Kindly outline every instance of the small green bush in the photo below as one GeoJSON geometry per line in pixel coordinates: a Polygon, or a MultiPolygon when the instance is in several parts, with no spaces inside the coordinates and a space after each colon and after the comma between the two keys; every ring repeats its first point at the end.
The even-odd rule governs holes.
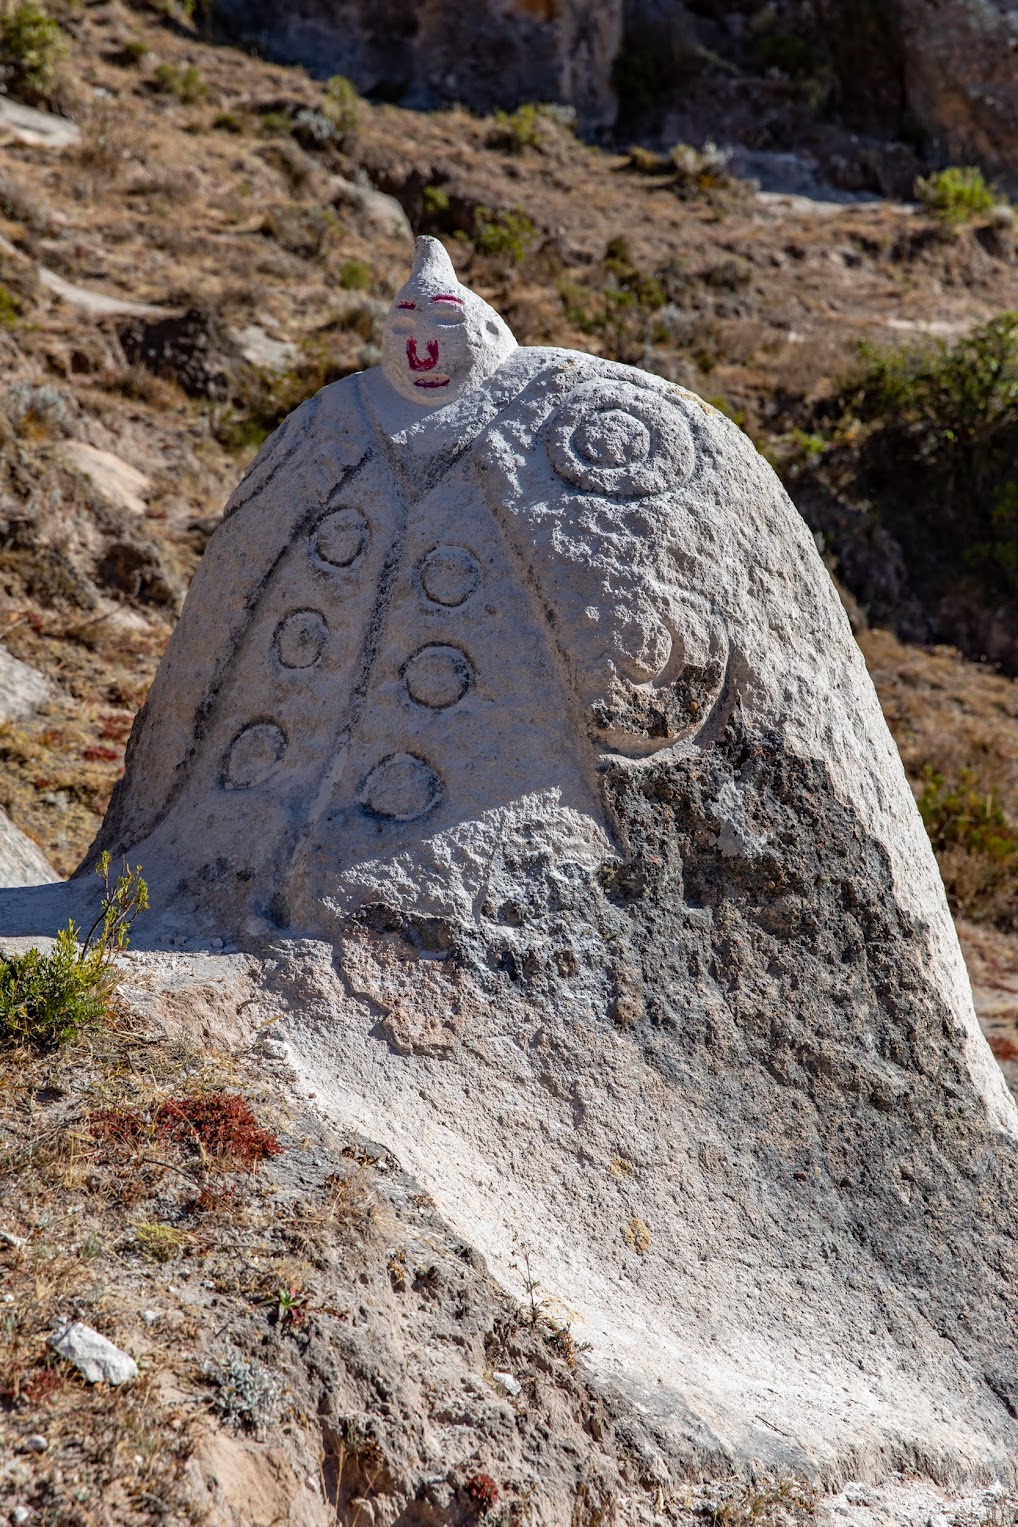
{"type": "Polygon", "coordinates": [[[537,230],[532,220],[521,209],[500,209],[495,211],[484,207],[478,207],[475,213],[473,241],[479,254],[496,257],[505,257],[512,266],[520,264],[525,257],[535,237],[537,230]]]}
{"type": "Polygon", "coordinates": [[[5,287],[0,284],[0,327],[9,328],[14,328],[20,315],[20,303],[17,297],[5,287]]]}
{"type": "Polygon", "coordinates": [[[209,87],[198,69],[193,64],[181,69],[168,63],[163,63],[156,68],[154,76],[154,87],[159,93],[172,94],[183,104],[193,104],[207,97],[209,87]]]}
{"type": "Polygon", "coordinates": [[[338,275],[340,284],[345,290],[362,291],[366,290],[371,286],[374,276],[372,268],[364,262],[356,259],[348,259],[340,265],[338,275]]]}
{"type": "Polygon", "coordinates": [[[916,180],[914,193],[921,204],[947,224],[958,225],[981,218],[991,212],[999,200],[978,167],[951,167],[916,180]]]}
{"type": "Polygon", "coordinates": [[[709,141],[699,150],[683,142],[675,145],[669,155],[669,161],[675,174],[675,190],[682,199],[710,198],[713,193],[732,189],[737,184],[728,171],[730,152],[709,141]]]}
{"type": "Polygon", "coordinates": [[[0,76],[9,94],[30,104],[46,101],[57,76],[59,66],[67,52],[67,40],[61,28],[42,6],[30,0],[24,0],[9,11],[0,15],[0,76]]]}
{"type": "Polygon", "coordinates": [[[138,65],[147,55],[149,50],[147,45],[142,41],[134,39],[127,39],[121,49],[121,55],[125,64],[138,65]]]}
{"type": "Polygon", "coordinates": [[[235,135],[243,135],[246,130],[246,120],[240,113],[228,111],[217,114],[212,123],[213,129],[226,132],[235,135]]]}
{"type": "Polygon", "coordinates": [[[923,771],[923,787],[918,801],[920,812],[935,850],[939,853],[952,846],[956,846],[1000,864],[1018,855],[1018,837],[1011,831],[999,799],[994,791],[982,789],[976,771],[969,768],[960,769],[957,780],[950,784],[942,774],[928,768],[923,771]]]}
{"type": "Polygon", "coordinates": [[[141,1222],[135,1228],[135,1239],[137,1248],[148,1260],[160,1263],[166,1263],[179,1256],[190,1240],[186,1232],[168,1224],[157,1222],[141,1222]]]}
{"type": "Polygon", "coordinates": [[[58,933],[52,950],[47,954],[36,948],[0,960],[0,1046],[48,1052],[73,1040],[107,1017],[118,979],[113,960],[129,942],[129,930],[136,916],[148,906],[147,886],[138,869],[126,866],[114,884],[110,883],[110,856],[104,853],[96,868],[105,885],[98,917],[79,948],[74,922],[58,933]]]}
{"type": "Polygon", "coordinates": [[[495,124],[487,138],[488,146],[514,154],[522,154],[528,149],[541,149],[543,141],[541,126],[541,110],[539,106],[527,103],[511,113],[496,111],[495,124]]]}
{"type": "Polygon", "coordinates": [[[360,116],[360,99],[353,84],[345,76],[337,75],[329,79],[326,85],[321,109],[322,113],[333,126],[339,139],[352,138],[358,132],[360,116]]]}

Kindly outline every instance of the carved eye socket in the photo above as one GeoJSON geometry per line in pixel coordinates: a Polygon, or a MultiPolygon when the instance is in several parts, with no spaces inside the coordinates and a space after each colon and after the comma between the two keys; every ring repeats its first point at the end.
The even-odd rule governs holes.
{"type": "Polygon", "coordinates": [[[461,325],[465,322],[465,315],[462,308],[446,303],[439,302],[428,309],[428,317],[437,325],[443,327],[449,327],[461,325]]]}

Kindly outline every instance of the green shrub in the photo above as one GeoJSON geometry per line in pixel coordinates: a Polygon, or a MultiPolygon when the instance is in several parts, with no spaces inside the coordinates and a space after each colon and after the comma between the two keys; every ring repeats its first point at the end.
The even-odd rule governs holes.
{"type": "Polygon", "coordinates": [[[168,1224],[157,1222],[141,1222],[135,1228],[135,1237],[137,1249],[149,1260],[159,1263],[166,1263],[179,1256],[190,1240],[186,1232],[168,1224]]]}
{"type": "Polygon", "coordinates": [[[981,171],[975,167],[949,167],[924,178],[920,177],[915,184],[915,195],[921,204],[947,224],[958,225],[983,217],[992,211],[999,199],[985,180],[981,171]]]}
{"type": "Polygon", "coordinates": [[[669,160],[654,152],[638,145],[631,145],[628,151],[628,167],[639,174],[652,175],[667,174],[671,167],[669,160]]]}
{"type": "Polygon", "coordinates": [[[42,6],[30,0],[24,0],[9,11],[0,14],[0,76],[9,94],[30,104],[45,101],[56,79],[58,68],[67,51],[67,40],[61,28],[42,6]]]}
{"type": "Polygon", "coordinates": [[[669,161],[675,174],[675,190],[684,199],[709,198],[715,192],[732,189],[736,183],[728,171],[730,152],[708,140],[700,150],[684,143],[675,144],[669,155],[669,161]]]}
{"type": "Polygon", "coordinates": [[[540,108],[535,104],[520,105],[512,114],[502,111],[496,112],[494,125],[487,139],[488,146],[514,154],[522,154],[528,149],[540,149],[542,145],[541,118],[540,108]]]}
{"type": "Polygon", "coordinates": [[[121,55],[125,64],[137,65],[147,56],[149,50],[147,45],[142,41],[134,39],[129,39],[122,45],[121,55]]]}
{"type": "Polygon", "coordinates": [[[521,209],[501,209],[494,211],[485,207],[478,207],[475,211],[473,241],[479,254],[496,257],[505,257],[512,266],[520,264],[525,257],[536,235],[536,228],[532,220],[521,209]]]}
{"type": "Polygon", "coordinates": [[[322,113],[333,126],[339,139],[354,137],[358,131],[360,112],[360,99],[353,84],[345,76],[337,75],[329,79],[326,85],[321,109],[322,113]]]}
{"type": "Polygon", "coordinates": [[[0,960],[0,1044],[7,1047],[25,1047],[44,1052],[61,1047],[106,1018],[119,978],[113,962],[129,941],[129,930],[136,916],[148,906],[147,886],[138,869],[126,866],[116,881],[110,885],[110,855],[103,854],[96,869],[105,886],[98,917],[79,948],[74,922],[58,933],[52,950],[45,954],[37,948],[0,960]]]}
{"type": "Polygon", "coordinates": [[[14,328],[20,315],[20,303],[17,297],[4,286],[0,285],[0,327],[9,328],[14,328]]]}
{"type": "Polygon", "coordinates": [[[236,112],[229,111],[218,113],[212,123],[213,129],[226,132],[235,135],[242,135],[246,130],[247,123],[243,115],[236,112]]]}
{"type": "Polygon", "coordinates": [[[868,506],[864,511],[888,529],[902,547],[914,592],[935,601],[950,593],[983,608],[991,603],[1018,607],[1018,312],[1003,313],[952,345],[940,341],[891,351],[863,345],[861,370],[824,409],[816,422],[832,442],[831,464],[839,474],[836,490],[841,498],[868,506]],[[833,437],[827,419],[835,418],[833,437]]]}
{"type": "Polygon", "coordinates": [[[928,768],[923,771],[923,787],[918,801],[920,812],[935,850],[939,853],[952,846],[956,846],[1000,864],[1018,855],[1018,837],[1011,830],[996,792],[981,788],[976,771],[962,767],[955,782],[948,783],[943,774],[928,768]]]}
{"type": "Polygon", "coordinates": [[[356,259],[350,259],[345,261],[340,265],[338,275],[340,285],[347,290],[362,291],[366,290],[371,286],[374,276],[372,268],[364,262],[356,259]]]}
{"type": "Polygon", "coordinates": [[[191,64],[182,69],[168,63],[163,63],[156,68],[154,76],[154,87],[159,93],[172,94],[183,104],[193,104],[207,96],[209,87],[197,68],[191,64]]]}

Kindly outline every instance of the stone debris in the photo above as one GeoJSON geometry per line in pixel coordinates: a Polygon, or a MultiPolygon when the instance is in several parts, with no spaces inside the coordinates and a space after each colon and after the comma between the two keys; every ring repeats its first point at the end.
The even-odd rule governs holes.
{"type": "Polygon", "coordinates": [[[116,1386],[137,1378],[138,1370],[135,1360],[95,1330],[80,1322],[72,1322],[61,1327],[50,1339],[50,1345],[56,1352],[74,1365],[90,1383],[107,1383],[116,1386]]]}
{"type": "Polygon", "coordinates": [[[5,648],[0,647],[0,722],[21,720],[33,714],[51,698],[51,688],[49,681],[35,669],[8,653],[5,648]]]}
{"type": "Polygon", "coordinates": [[[15,826],[5,810],[0,806],[0,886],[13,887],[39,886],[59,881],[59,877],[41,850],[28,836],[15,826]]]}
{"type": "Polygon", "coordinates": [[[297,346],[289,342],[272,339],[260,325],[250,325],[241,330],[230,330],[231,337],[245,360],[252,365],[265,370],[285,371],[296,363],[299,353],[297,346]]]}
{"type": "Polygon", "coordinates": [[[351,181],[339,176],[332,176],[326,188],[325,197],[333,206],[351,208],[380,230],[396,236],[413,239],[413,231],[405,210],[395,198],[370,186],[351,181]]]}
{"type": "Polygon", "coordinates": [[[55,296],[77,308],[98,315],[144,318],[167,317],[167,310],[156,306],[97,292],[70,282],[45,266],[40,265],[37,270],[39,282],[55,296]]]}
{"type": "Polygon", "coordinates": [[[61,149],[79,146],[81,139],[80,129],[75,123],[66,118],[19,103],[6,96],[0,96],[0,137],[9,136],[29,145],[61,149]]]}
{"type": "Polygon", "coordinates": [[[151,478],[114,453],[79,441],[67,441],[60,444],[59,453],[68,465],[87,476],[100,494],[114,504],[134,514],[143,515],[146,509],[146,500],[153,487],[151,478]]]}

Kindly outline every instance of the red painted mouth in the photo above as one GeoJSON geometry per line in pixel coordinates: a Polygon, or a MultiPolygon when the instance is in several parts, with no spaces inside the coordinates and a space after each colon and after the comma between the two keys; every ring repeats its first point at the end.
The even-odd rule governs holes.
{"type": "Polygon", "coordinates": [[[415,387],[433,389],[441,388],[450,385],[451,379],[447,377],[442,380],[418,380],[414,382],[415,387]]]}
{"type": "Polygon", "coordinates": [[[437,365],[439,357],[439,343],[435,340],[428,340],[427,345],[427,360],[422,359],[418,354],[416,342],[412,337],[407,342],[407,356],[410,370],[414,372],[423,372],[432,370],[437,365]]]}

